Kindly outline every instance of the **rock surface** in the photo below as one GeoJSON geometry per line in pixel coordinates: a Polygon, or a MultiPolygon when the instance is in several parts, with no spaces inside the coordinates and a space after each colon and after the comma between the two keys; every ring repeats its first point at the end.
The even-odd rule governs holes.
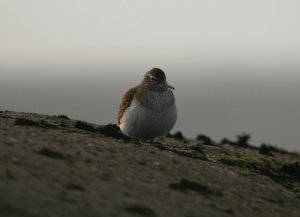
{"type": "Polygon", "coordinates": [[[180,132],[155,141],[136,141],[123,136],[116,125],[97,125],[71,119],[64,115],[53,116],[4,111],[0,113],[0,217],[43,217],[80,216],[93,217],[138,216],[151,217],[182,216],[186,217],[209,216],[258,216],[269,217],[284,216],[295,217],[300,215],[300,157],[298,153],[290,153],[275,147],[264,145],[258,149],[248,144],[249,135],[241,135],[236,142],[225,139],[220,144],[203,135],[199,135],[196,140],[187,140],[180,132]]]}

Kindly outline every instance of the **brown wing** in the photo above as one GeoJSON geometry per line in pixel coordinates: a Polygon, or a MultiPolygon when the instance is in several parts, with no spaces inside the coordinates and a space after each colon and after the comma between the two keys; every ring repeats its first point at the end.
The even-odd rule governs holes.
{"type": "Polygon", "coordinates": [[[139,87],[136,87],[132,88],[125,92],[125,93],[122,98],[121,103],[119,107],[118,116],[118,122],[120,125],[120,121],[125,111],[130,105],[133,99],[135,93],[137,92],[138,88],[139,87]]]}

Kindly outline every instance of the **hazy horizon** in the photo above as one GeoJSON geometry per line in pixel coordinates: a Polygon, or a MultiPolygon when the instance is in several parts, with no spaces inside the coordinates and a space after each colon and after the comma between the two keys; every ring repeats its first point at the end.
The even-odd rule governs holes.
{"type": "Polygon", "coordinates": [[[205,134],[218,141],[224,137],[232,138],[236,135],[244,132],[252,135],[251,143],[258,145],[264,142],[277,145],[290,150],[300,150],[298,138],[300,118],[300,31],[298,27],[300,2],[288,0],[275,2],[270,0],[240,1],[235,0],[223,1],[218,0],[202,1],[157,1],[119,0],[105,1],[59,0],[46,1],[31,0],[25,1],[1,0],[0,8],[0,110],[9,110],[50,114],[64,114],[70,117],[100,124],[116,123],[116,115],[121,97],[124,91],[140,82],[145,72],[154,67],[159,67],[166,72],[168,82],[176,88],[174,92],[178,109],[178,121],[172,132],[180,130],[189,138],[195,138],[197,134],[205,134]]]}
{"type": "MultiPolygon", "coordinates": [[[[298,96],[300,90],[298,77],[282,78],[278,75],[273,77],[260,79],[248,77],[244,79],[238,76],[234,77],[226,77],[208,76],[201,78],[201,75],[185,73],[189,78],[184,77],[179,71],[171,71],[165,70],[169,83],[176,87],[174,91],[178,108],[178,121],[172,132],[181,131],[189,138],[194,138],[199,134],[205,134],[218,141],[224,137],[233,138],[236,134],[247,133],[252,135],[251,143],[258,145],[264,142],[277,145],[290,150],[299,150],[298,142],[298,129],[300,105],[298,96]]],[[[116,116],[120,100],[125,90],[138,84],[145,72],[134,71],[117,75],[101,73],[86,73],[86,76],[57,78],[49,76],[36,78],[32,76],[27,79],[23,78],[19,80],[0,82],[1,102],[0,109],[56,115],[64,114],[70,117],[99,124],[116,123],[116,116]]]]}

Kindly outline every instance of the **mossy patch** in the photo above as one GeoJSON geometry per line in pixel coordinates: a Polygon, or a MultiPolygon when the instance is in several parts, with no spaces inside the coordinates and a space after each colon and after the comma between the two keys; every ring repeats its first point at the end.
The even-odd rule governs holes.
{"type": "Polygon", "coordinates": [[[299,182],[297,183],[298,182],[293,182],[292,185],[292,190],[299,192],[300,192],[300,183],[299,182]]]}
{"type": "Polygon", "coordinates": [[[256,171],[265,170],[268,168],[268,165],[264,164],[266,163],[260,159],[255,157],[251,157],[241,156],[239,157],[235,156],[231,156],[229,157],[224,158],[220,161],[222,162],[229,165],[236,166],[240,167],[240,168],[252,170],[256,171]]]}
{"type": "Polygon", "coordinates": [[[274,181],[280,184],[285,187],[294,191],[300,191],[300,171],[299,162],[286,162],[275,160],[269,160],[261,159],[256,157],[240,156],[232,156],[221,159],[221,162],[229,165],[239,167],[241,172],[246,175],[250,172],[254,172],[259,174],[268,176],[274,181]]]}

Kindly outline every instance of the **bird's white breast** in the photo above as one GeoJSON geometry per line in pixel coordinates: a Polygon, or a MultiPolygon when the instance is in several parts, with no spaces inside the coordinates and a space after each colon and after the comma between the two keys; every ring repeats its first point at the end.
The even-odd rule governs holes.
{"type": "Polygon", "coordinates": [[[172,92],[166,92],[162,93],[154,92],[155,93],[150,93],[145,96],[142,106],[138,100],[134,99],[129,107],[125,111],[121,120],[120,127],[122,132],[126,135],[133,138],[142,139],[151,139],[156,137],[165,135],[171,130],[175,123],[177,118],[177,111],[173,96],[171,98],[170,93],[172,92]]]}

